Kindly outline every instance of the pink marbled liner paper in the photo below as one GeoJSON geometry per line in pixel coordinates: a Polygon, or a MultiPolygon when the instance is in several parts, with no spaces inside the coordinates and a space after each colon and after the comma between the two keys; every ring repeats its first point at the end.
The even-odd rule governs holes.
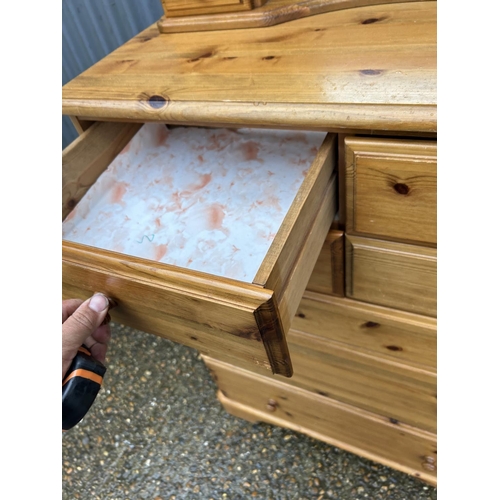
{"type": "Polygon", "coordinates": [[[322,133],[245,129],[235,130],[191,128],[176,128],[169,130],[163,124],[145,124],[96,182],[63,223],[63,239],[117,252],[246,282],[252,282],[326,134],[322,133]]]}

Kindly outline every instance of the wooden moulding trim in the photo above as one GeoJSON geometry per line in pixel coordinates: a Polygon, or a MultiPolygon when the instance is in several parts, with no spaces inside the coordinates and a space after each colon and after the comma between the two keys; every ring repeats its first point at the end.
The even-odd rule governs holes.
{"type": "MultiPolygon", "coordinates": [[[[346,218],[345,225],[346,232],[349,234],[354,230],[355,224],[354,218],[355,216],[355,204],[354,200],[355,194],[354,190],[355,176],[357,175],[355,161],[355,153],[352,145],[356,138],[346,137],[344,143],[345,147],[344,158],[344,168],[342,169],[345,176],[344,193],[345,198],[344,205],[346,218]]],[[[346,251],[346,242],[344,242],[344,257],[347,257],[345,253],[346,251]]],[[[345,291],[347,295],[347,289],[345,291]]]]}
{"type": "Polygon", "coordinates": [[[260,306],[254,313],[270,363],[273,374],[278,374],[287,377],[291,377],[293,373],[288,347],[286,342],[283,327],[279,315],[275,300],[274,294],[268,301],[260,306]]]}
{"type": "Polygon", "coordinates": [[[399,310],[392,309],[387,307],[358,301],[347,298],[341,298],[330,296],[324,294],[306,290],[303,296],[304,299],[311,300],[344,308],[347,312],[351,312],[357,314],[370,315],[374,315],[384,321],[391,325],[396,325],[402,322],[415,327],[431,329],[436,331],[437,325],[437,319],[432,317],[420,315],[415,313],[399,310]]]}
{"type": "Polygon", "coordinates": [[[225,1],[211,1],[207,3],[199,1],[197,6],[186,7],[183,2],[179,2],[174,0],[170,1],[163,1],[165,16],[162,18],[186,18],[188,19],[193,16],[219,14],[248,11],[261,5],[253,5],[252,0],[245,0],[233,1],[229,0],[225,1]]]}
{"type": "Polygon", "coordinates": [[[407,256],[416,259],[432,262],[436,262],[437,258],[437,249],[416,244],[411,244],[382,240],[354,235],[348,235],[346,239],[351,247],[355,248],[356,250],[365,249],[378,251],[387,254],[393,254],[399,256],[407,256]]]}
{"type": "Polygon", "coordinates": [[[85,120],[105,121],[152,122],[197,126],[249,127],[349,132],[354,131],[368,131],[372,133],[385,131],[415,133],[437,133],[437,105],[395,105],[373,104],[327,103],[237,102],[207,101],[170,101],[166,99],[162,107],[153,107],[148,100],[107,100],[63,98],[63,114],[76,115],[85,120]]]}
{"type": "Polygon", "coordinates": [[[222,303],[244,310],[253,312],[272,298],[273,292],[258,286],[211,275],[187,269],[180,269],[170,265],[146,260],[63,240],[62,251],[62,259],[69,263],[97,270],[142,282],[157,288],[168,289],[178,293],[182,293],[211,302],[222,303]]]}
{"type": "Polygon", "coordinates": [[[287,2],[268,0],[267,4],[263,6],[250,11],[215,14],[187,16],[179,18],[174,18],[163,16],[157,23],[158,28],[161,33],[172,33],[202,31],[210,31],[224,29],[233,29],[267,27],[310,16],[333,11],[376,5],[422,1],[420,0],[305,0],[301,1],[289,0],[287,2]]]}
{"type": "Polygon", "coordinates": [[[86,130],[92,126],[95,122],[91,121],[80,120],[79,118],[74,116],[69,117],[72,123],[79,135],[82,135],[86,130]]]}
{"type": "Polygon", "coordinates": [[[344,264],[345,260],[344,255],[344,233],[341,231],[337,231],[330,233],[333,239],[330,243],[331,271],[332,285],[332,293],[336,296],[343,297],[345,296],[344,283],[344,264]]]}
{"type": "Polygon", "coordinates": [[[345,142],[346,151],[349,150],[352,156],[361,154],[366,155],[372,155],[378,157],[390,157],[415,159],[417,161],[431,161],[437,159],[437,142],[432,140],[424,141],[416,141],[401,139],[394,140],[389,138],[381,139],[383,138],[346,137],[345,142]]]}
{"type": "MultiPolygon", "coordinates": [[[[254,422],[265,422],[275,425],[293,430],[307,435],[313,438],[374,461],[419,478],[434,486],[438,485],[436,476],[419,471],[395,461],[390,460],[343,441],[333,438],[317,432],[312,429],[294,423],[288,420],[273,416],[267,412],[261,411],[228,398],[219,390],[217,396],[220,402],[228,412],[254,422]]],[[[406,433],[415,435],[433,442],[437,441],[435,435],[423,435],[419,430],[408,427],[405,429],[406,433]]],[[[369,413],[357,408],[347,410],[360,416],[365,417],[364,413],[369,413]]],[[[337,405],[337,401],[330,400],[330,403],[337,405]]],[[[385,425],[384,421],[379,422],[385,425]]],[[[293,390],[298,390],[295,386],[293,390]]],[[[342,408],[343,411],[348,408],[342,408]]],[[[370,416],[372,420],[375,418],[370,416]]]]}

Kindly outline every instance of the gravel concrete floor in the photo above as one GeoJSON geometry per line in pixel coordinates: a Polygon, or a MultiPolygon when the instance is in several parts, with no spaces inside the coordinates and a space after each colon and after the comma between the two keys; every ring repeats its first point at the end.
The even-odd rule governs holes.
{"type": "Polygon", "coordinates": [[[227,414],[216,398],[216,386],[203,362],[195,350],[120,325],[112,324],[113,338],[108,352],[107,371],[103,386],[94,405],[81,423],[63,435],[63,499],[149,499],[153,500],[184,499],[305,499],[363,499],[420,500],[437,498],[436,489],[414,478],[295,432],[265,424],[252,424],[227,414]]]}

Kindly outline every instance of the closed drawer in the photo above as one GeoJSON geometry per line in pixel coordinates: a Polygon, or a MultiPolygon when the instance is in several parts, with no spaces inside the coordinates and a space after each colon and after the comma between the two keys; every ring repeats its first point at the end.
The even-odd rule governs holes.
{"type": "Polygon", "coordinates": [[[290,428],[327,442],[338,447],[398,469],[435,484],[437,460],[436,435],[380,416],[341,402],[317,395],[283,382],[262,376],[207,357],[202,357],[210,369],[219,387],[219,398],[228,412],[251,421],[261,421],[290,428]]]}
{"type": "MultiPolygon", "coordinates": [[[[334,399],[374,413],[394,422],[401,422],[431,432],[436,432],[437,383],[435,371],[411,366],[374,356],[340,343],[331,341],[291,329],[288,333],[287,340],[294,366],[294,376],[287,380],[289,384],[328,398],[334,399]]],[[[247,364],[240,364],[227,356],[218,356],[217,359],[265,376],[268,372],[262,368],[247,364]]]]}
{"type": "Polygon", "coordinates": [[[84,298],[97,289],[114,298],[119,303],[113,318],[125,324],[196,348],[209,355],[223,352],[287,376],[293,372],[285,336],[334,217],[334,168],[333,153],[336,136],[318,133],[180,128],[169,130],[162,124],[132,124],[96,123],[81,135],[63,154],[63,295],[84,298]]]}
{"type": "Polygon", "coordinates": [[[338,400],[383,416],[392,421],[398,421],[436,433],[436,415],[437,395],[436,374],[428,370],[415,368],[366,354],[348,346],[318,338],[292,329],[288,335],[289,348],[294,362],[294,374],[291,380],[292,384],[324,396],[338,400]]]}
{"type": "Polygon", "coordinates": [[[264,4],[267,0],[162,0],[165,16],[171,17],[225,13],[251,10],[264,4]]]}
{"type": "MultiPolygon", "coordinates": [[[[294,366],[294,373],[287,383],[319,395],[337,400],[374,413],[394,422],[401,422],[431,432],[436,432],[437,381],[436,371],[422,366],[413,366],[375,355],[339,342],[325,339],[292,328],[288,333],[287,340],[294,366]]],[[[265,376],[267,373],[264,369],[247,364],[240,364],[224,354],[217,359],[265,376]]]]}
{"type": "Polygon", "coordinates": [[[347,138],[345,142],[345,163],[346,232],[350,234],[374,236],[387,239],[429,244],[437,244],[437,170],[436,165],[437,147],[435,142],[373,139],[347,138]]]}
{"type": "Polygon", "coordinates": [[[437,308],[436,300],[437,286],[437,249],[392,242],[352,236],[345,236],[346,250],[345,254],[346,262],[346,296],[354,299],[431,316],[436,316],[437,308]]]}
{"type": "Polygon", "coordinates": [[[435,372],[437,367],[436,357],[437,343],[436,319],[429,317],[396,310],[344,298],[330,297],[306,291],[301,302],[292,325],[292,329],[339,343],[348,348],[353,348],[362,353],[372,355],[384,360],[392,361],[435,372]]]}

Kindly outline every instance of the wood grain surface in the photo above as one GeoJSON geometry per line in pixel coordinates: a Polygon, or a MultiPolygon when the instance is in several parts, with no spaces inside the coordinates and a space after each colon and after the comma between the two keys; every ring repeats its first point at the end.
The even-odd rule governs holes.
{"type": "MultiPolygon", "coordinates": [[[[165,16],[158,21],[158,30],[163,33],[171,33],[205,31],[266,27],[324,13],[345,9],[393,3],[401,3],[405,1],[419,1],[417,0],[304,0],[300,1],[294,0],[269,0],[262,6],[250,12],[251,6],[249,0],[245,0],[237,7],[229,0],[191,0],[190,4],[198,6],[198,10],[171,10],[165,9],[165,16]],[[187,17],[181,19],[177,18],[171,19],[180,12],[187,17]],[[209,14],[205,15],[192,17],[193,14],[209,14]],[[200,7],[203,3],[207,6],[200,7]]],[[[164,5],[189,3],[185,0],[162,0],[164,5]]],[[[369,20],[366,24],[374,22],[369,20]]]]}
{"type": "Polygon", "coordinates": [[[275,296],[283,326],[284,331],[287,332],[290,326],[300,302],[308,281],[310,277],[321,248],[321,243],[325,238],[332,222],[334,213],[335,181],[333,177],[328,184],[326,189],[322,197],[322,202],[314,218],[311,222],[307,237],[303,243],[293,265],[287,275],[283,274],[284,279],[280,278],[279,282],[279,286],[274,287],[276,291],[275,296]]]}
{"type": "Polygon", "coordinates": [[[202,352],[233,351],[236,357],[263,366],[286,376],[292,375],[291,364],[286,343],[281,332],[273,292],[257,286],[222,278],[215,279],[202,273],[64,241],[63,246],[63,296],[68,297],[88,297],[98,290],[117,301],[118,306],[114,311],[114,317],[124,324],[198,349],[202,352]]]}
{"type": "Polygon", "coordinates": [[[354,236],[346,236],[346,296],[354,299],[425,315],[436,316],[437,312],[437,249],[354,236]]]}
{"type": "Polygon", "coordinates": [[[344,344],[321,338],[291,329],[287,337],[290,353],[294,367],[294,375],[291,384],[372,412],[431,432],[436,432],[437,424],[437,391],[436,374],[424,369],[415,368],[372,355],[363,353],[344,344]]]}
{"type": "MultiPolygon", "coordinates": [[[[288,379],[277,378],[293,386],[370,411],[391,420],[403,423],[432,432],[436,432],[437,424],[437,380],[435,371],[408,365],[372,354],[339,342],[291,329],[287,336],[288,347],[293,364],[294,372],[292,377],[288,379]]],[[[268,371],[246,361],[232,360],[230,355],[220,359],[217,355],[213,356],[232,365],[267,377],[272,375],[268,371]]]]}
{"type": "Polygon", "coordinates": [[[62,152],[62,219],[64,220],[102,173],[140,128],[140,124],[114,123],[96,123],[84,131],[81,131],[81,135],[62,152]]]}
{"type": "Polygon", "coordinates": [[[333,297],[306,291],[295,316],[291,328],[298,332],[303,332],[340,343],[348,347],[379,358],[422,369],[436,373],[437,347],[436,319],[343,298],[333,297]]]}
{"type": "Polygon", "coordinates": [[[331,230],[328,234],[321,250],[308,283],[305,289],[315,292],[342,297],[344,296],[344,235],[343,231],[331,230]]]}
{"type": "Polygon", "coordinates": [[[346,196],[346,232],[350,234],[368,235],[393,240],[398,240],[437,245],[437,142],[380,139],[348,138],[345,140],[346,196]]]}
{"type": "Polygon", "coordinates": [[[174,124],[225,126],[249,126],[319,130],[367,130],[436,133],[436,2],[425,1],[350,9],[323,14],[267,28],[161,35],[155,27],[148,28],[63,87],[63,113],[86,119],[137,121],[159,121],[174,124]]]}
{"type": "Polygon", "coordinates": [[[218,396],[227,411],[241,418],[245,418],[251,421],[261,421],[290,428],[362,456],[416,476],[432,484],[436,484],[437,452],[435,434],[399,422],[395,422],[372,413],[335,400],[312,393],[283,382],[264,377],[259,375],[204,356],[203,359],[212,372],[219,387],[218,396]]]}

